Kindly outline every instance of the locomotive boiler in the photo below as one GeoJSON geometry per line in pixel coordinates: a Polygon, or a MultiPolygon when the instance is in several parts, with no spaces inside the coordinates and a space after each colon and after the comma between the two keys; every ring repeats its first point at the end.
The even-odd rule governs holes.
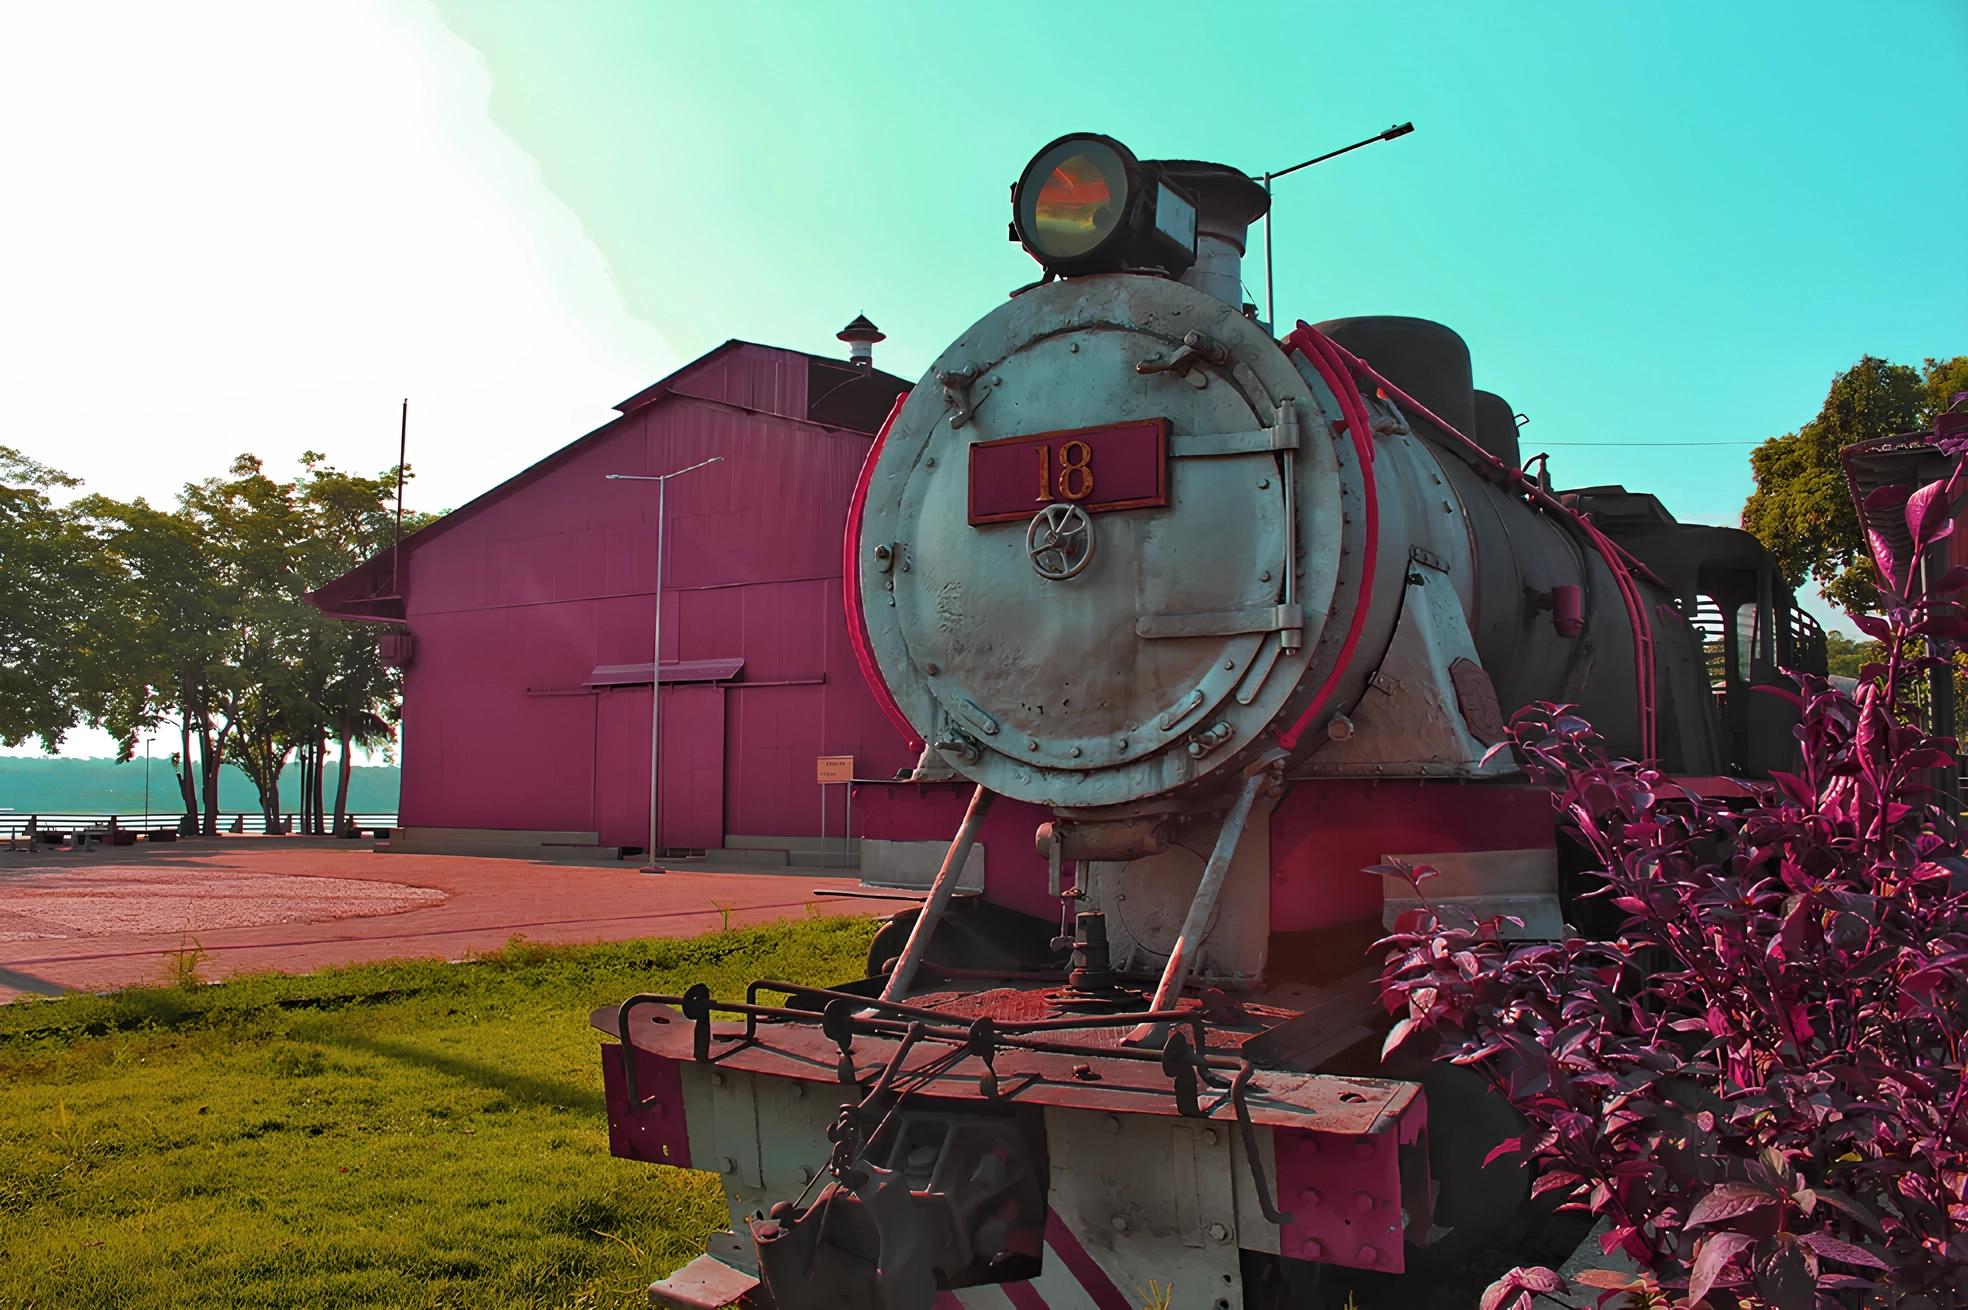
{"type": "Polygon", "coordinates": [[[638,997],[598,1015],[616,1153],[722,1172],[733,1226],[653,1294],[671,1306],[1123,1307],[1157,1295],[1216,1310],[1321,1304],[1344,1270],[1420,1280],[1535,1229],[1523,1166],[1484,1158],[1514,1122],[1472,1073],[1415,1061],[1383,1068],[1370,943],[1404,905],[1361,869],[1394,856],[1435,864],[1444,913],[1511,914],[1529,938],[1592,927],[1591,872],[1575,865],[1546,798],[1497,747],[1510,711],[1536,700],[1577,704],[1618,753],[1657,760],[1692,787],[1725,791],[1784,762],[1793,745],[1786,701],[1748,690],[1823,663],[1822,639],[1755,540],[1732,529],[1677,524],[1655,496],[1618,487],[1554,490],[1542,459],[1522,460],[1513,407],[1473,384],[1468,348],[1448,327],[1412,318],[1351,318],[1277,331],[1242,300],[1241,255],[1268,194],[1238,170],[1194,161],[1141,161],[1111,138],[1081,134],[1041,150],[1013,188],[1013,232],[1045,270],[952,343],[890,416],[864,468],[845,537],[850,626],[876,696],[923,749],[912,782],[966,787],[968,804],[920,907],[882,930],[865,977],[825,989],[760,979],[744,997],[638,997]],[[986,821],[1022,835],[1041,859],[988,875],[979,898],[952,895],[986,821]]]}

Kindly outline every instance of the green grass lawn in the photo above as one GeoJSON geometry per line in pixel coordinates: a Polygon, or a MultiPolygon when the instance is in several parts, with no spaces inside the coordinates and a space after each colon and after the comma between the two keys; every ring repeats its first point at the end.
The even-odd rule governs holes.
{"type": "Polygon", "coordinates": [[[412,962],[243,979],[212,986],[26,1001],[0,1008],[0,1307],[418,1307],[646,1306],[645,1285],[696,1253],[725,1216],[717,1178],[611,1158],[591,1010],[639,990],[676,991],[700,979],[727,996],[758,975],[822,982],[860,975],[875,924],[862,920],[820,919],[696,938],[559,949],[522,944],[470,963],[412,962]]]}

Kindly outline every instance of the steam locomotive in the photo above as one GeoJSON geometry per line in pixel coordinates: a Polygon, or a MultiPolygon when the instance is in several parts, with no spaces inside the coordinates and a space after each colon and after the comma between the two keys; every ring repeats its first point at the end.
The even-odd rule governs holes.
{"type": "Polygon", "coordinates": [[[1694,787],[1726,791],[1785,763],[1794,747],[1789,702],[1750,689],[1824,664],[1823,640],[1755,539],[1733,529],[1677,524],[1654,495],[1617,486],[1555,491],[1542,457],[1524,463],[1512,405],[1473,386],[1468,348],[1450,328],[1413,318],[1351,318],[1274,332],[1241,297],[1246,232],[1269,205],[1263,186],[1218,163],[1140,160],[1114,139],[1080,133],[1041,150],[1013,188],[1013,233],[1045,270],[953,342],[890,416],[864,468],[845,536],[850,622],[871,685],[901,730],[925,742],[914,779],[962,781],[970,804],[921,906],[881,931],[865,978],[826,989],[760,979],[742,997],[640,996],[600,1013],[613,1151],[630,1158],[720,1171],[733,1224],[652,1294],[672,1307],[1124,1307],[1159,1298],[1222,1310],[1321,1304],[1339,1269],[1421,1281],[1534,1225],[1525,1167],[1489,1150],[1515,1131],[1511,1111],[1467,1071],[1420,1061],[1385,1068],[1370,943],[1405,905],[1362,868],[1399,856],[1435,865],[1443,913],[1509,914],[1527,938],[1591,926],[1590,873],[1559,834],[1549,801],[1497,746],[1511,710],[1535,700],[1576,704],[1619,753],[1656,760],[1694,787]],[[1043,874],[990,880],[970,905],[951,893],[992,806],[1029,816],[1043,874]]]}

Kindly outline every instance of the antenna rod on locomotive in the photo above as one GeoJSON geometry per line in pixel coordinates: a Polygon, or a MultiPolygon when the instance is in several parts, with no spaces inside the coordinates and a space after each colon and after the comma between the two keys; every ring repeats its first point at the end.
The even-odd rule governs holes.
{"type": "MultiPolygon", "coordinates": [[[[1262,183],[1269,198],[1274,180],[1379,141],[1392,140],[1413,132],[1415,127],[1411,121],[1394,125],[1379,133],[1346,146],[1322,154],[1285,168],[1251,176],[1262,183]]],[[[1275,334],[1276,326],[1274,288],[1272,231],[1276,212],[1274,206],[1268,208],[1265,216],[1266,320],[1275,334]]]]}

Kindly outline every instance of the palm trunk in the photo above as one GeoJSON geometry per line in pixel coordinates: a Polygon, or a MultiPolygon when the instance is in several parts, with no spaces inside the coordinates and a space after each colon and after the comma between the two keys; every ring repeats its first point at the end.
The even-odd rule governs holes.
{"type": "Polygon", "coordinates": [[[204,810],[202,832],[207,837],[218,835],[219,781],[222,764],[223,734],[214,735],[208,711],[201,696],[197,713],[200,748],[200,782],[203,793],[204,810]]]}
{"type": "Polygon", "coordinates": [[[325,727],[317,724],[312,753],[313,761],[312,798],[313,832],[317,835],[326,835],[326,825],[324,821],[325,757],[327,738],[325,727]]]}
{"type": "Polygon", "coordinates": [[[296,830],[301,836],[312,833],[312,812],[310,806],[310,743],[304,739],[296,750],[297,776],[297,797],[296,830]]]}
{"type": "Polygon", "coordinates": [[[351,758],[350,725],[346,717],[338,726],[339,759],[334,814],[334,834],[338,836],[346,831],[348,823],[347,799],[350,787],[352,762],[351,758]]]}
{"type": "Polygon", "coordinates": [[[241,754],[252,771],[268,834],[281,832],[282,809],[279,788],[279,775],[285,762],[284,754],[276,759],[269,743],[263,751],[242,750],[241,754]]]}
{"type": "Polygon", "coordinates": [[[269,731],[257,739],[243,737],[240,754],[253,774],[269,834],[282,832],[283,809],[280,783],[287,757],[285,750],[276,751],[275,735],[269,731]]]}
{"type": "Polygon", "coordinates": [[[181,749],[174,768],[184,805],[184,819],[180,829],[182,834],[188,836],[198,832],[198,795],[192,771],[191,734],[191,713],[188,705],[180,706],[181,749]]]}

